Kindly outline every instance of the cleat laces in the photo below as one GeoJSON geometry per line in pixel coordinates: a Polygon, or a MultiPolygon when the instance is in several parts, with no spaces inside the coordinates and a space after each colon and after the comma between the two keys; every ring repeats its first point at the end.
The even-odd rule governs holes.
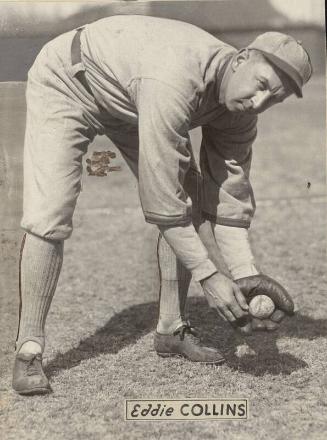
{"type": "Polygon", "coordinates": [[[27,375],[29,376],[38,375],[42,374],[40,372],[40,368],[38,362],[41,360],[39,356],[37,355],[27,362],[27,375]]]}
{"type": "Polygon", "coordinates": [[[179,334],[180,340],[183,341],[185,337],[185,335],[188,335],[191,340],[192,340],[194,344],[199,345],[200,345],[200,341],[199,336],[197,331],[192,327],[188,321],[181,326],[173,333],[175,337],[178,333],[179,334]]]}

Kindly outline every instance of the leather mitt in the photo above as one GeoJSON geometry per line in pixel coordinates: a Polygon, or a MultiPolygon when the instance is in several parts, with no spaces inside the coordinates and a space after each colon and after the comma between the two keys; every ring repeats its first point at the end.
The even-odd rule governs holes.
{"type": "Polygon", "coordinates": [[[239,326],[241,333],[248,335],[252,333],[252,330],[257,331],[272,331],[277,329],[280,322],[284,319],[285,315],[292,316],[294,313],[294,304],[292,298],[283,286],[273,279],[263,274],[260,274],[242,278],[234,281],[239,287],[245,297],[248,304],[256,295],[266,295],[270,297],[274,303],[276,308],[270,318],[261,320],[257,318],[253,318],[250,323],[248,321],[245,326],[241,322],[239,326]]]}

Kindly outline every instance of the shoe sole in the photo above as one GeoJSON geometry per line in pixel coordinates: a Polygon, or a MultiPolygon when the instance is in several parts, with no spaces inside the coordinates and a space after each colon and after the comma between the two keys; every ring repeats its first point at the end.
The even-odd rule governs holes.
{"type": "Polygon", "coordinates": [[[48,388],[35,388],[35,389],[17,390],[15,389],[16,392],[21,395],[42,395],[47,394],[52,392],[52,390],[48,388]]]}
{"type": "Polygon", "coordinates": [[[182,354],[176,353],[163,353],[157,352],[157,355],[164,358],[175,357],[183,358],[196,363],[202,364],[219,365],[225,363],[226,361],[227,360],[223,359],[216,361],[195,361],[186,356],[182,354]]]}

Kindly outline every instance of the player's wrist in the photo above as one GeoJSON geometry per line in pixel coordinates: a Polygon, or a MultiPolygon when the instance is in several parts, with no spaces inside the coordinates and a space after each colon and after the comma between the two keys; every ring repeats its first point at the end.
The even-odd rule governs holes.
{"type": "Polygon", "coordinates": [[[217,269],[209,275],[205,277],[198,280],[198,281],[203,287],[204,283],[219,273],[217,269]]]}

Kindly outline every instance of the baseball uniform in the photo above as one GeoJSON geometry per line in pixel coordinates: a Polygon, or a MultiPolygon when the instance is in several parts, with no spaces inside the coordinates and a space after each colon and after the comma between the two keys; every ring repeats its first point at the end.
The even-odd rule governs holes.
{"type": "Polygon", "coordinates": [[[25,148],[24,213],[21,225],[26,231],[45,238],[59,240],[68,238],[72,231],[72,216],[80,188],[82,169],[82,158],[89,144],[97,134],[109,136],[117,146],[139,180],[140,198],[146,222],[164,226],[185,225],[191,222],[192,202],[185,188],[185,177],[194,165],[193,154],[188,131],[199,126],[203,126],[203,139],[201,151],[201,169],[203,176],[203,215],[216,223],[248,228],[255,208],[249,177],[251,158],[251,147],[256,135],[256,116],[231,114],[219,101],[219,89],[224,71],[236,50],[195,26],[177,21],[143,16],[116,16],[103,19],[85,26],[80,35],[81,63],[72,64],[71,47],[76,30],[60,35],[43,48],[30,71],[27,89],[27,119],[25,148]],[[88,88],[78,79],[80,73],[84,75],[88,88]]]}

